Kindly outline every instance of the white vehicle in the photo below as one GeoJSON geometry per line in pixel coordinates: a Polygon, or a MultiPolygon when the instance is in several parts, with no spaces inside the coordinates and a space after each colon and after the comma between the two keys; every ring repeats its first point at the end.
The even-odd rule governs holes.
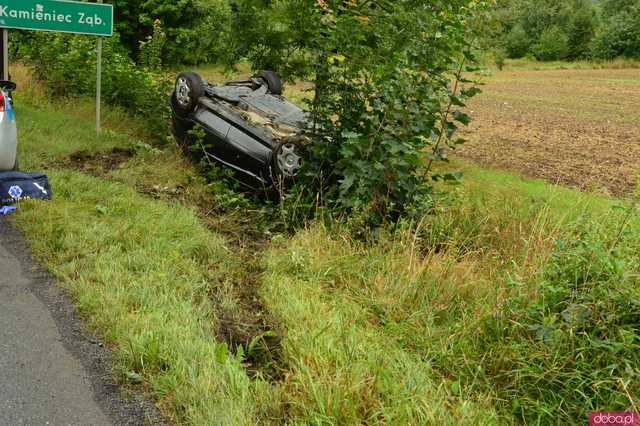
{"type": "Polygon", "coordinates": [[[17,149],[17,130],[15,116],[13,109],[10,93],[15,89],[15,82],[0,81],[0,171],[18,170],[17,149]]]}

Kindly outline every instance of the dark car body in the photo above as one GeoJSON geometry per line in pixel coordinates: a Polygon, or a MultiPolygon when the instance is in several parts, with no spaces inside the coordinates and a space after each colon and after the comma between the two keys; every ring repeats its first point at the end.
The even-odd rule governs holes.
{"type": "Polygon", "coordinates": [[[231,82],[218,86],[208,84],[192,73],[182,73],[178,77],[171,101],[173,113],[173,132],[180,145],[190,144],[201,155],[232,170],[240,182],[249,187],[258,189],[273,185],[279,177],[287,179],[295,176],[302,162],[300,151],[304,142],[302,134],[307,118],[304,111],[276,92],[281,92],[281,84],[274,73],[264,74],[266,79],[259,75],[248,80],[231,82]],[[204,139],[195,142],[189,131],[196,127],[204,130],[204,139]]]}

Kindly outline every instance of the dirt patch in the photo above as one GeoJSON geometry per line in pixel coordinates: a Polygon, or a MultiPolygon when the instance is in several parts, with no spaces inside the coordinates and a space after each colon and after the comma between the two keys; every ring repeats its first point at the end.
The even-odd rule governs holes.
{"type": "Polygon", "coordinates": [[[205,224],[214,232],[225,237],[229,245],[241,260],[242,268],[235,270],[229,281],[237,305],[231,309],[222,305],[218,297],[212,296],[218,320],[215,332],[217,340],[226,343],[231,351],[236,355],[241,349],[247,359],[244,365],[250,377],[260,376],[273,381],[283,380],[286,367],[281,350],[281,344],[285,329],[276,321],[262,302],[259,293],[263,273],[262,258],[270,240],[257,226],[265,219],[256,212],[247,212],[242,217],[238,214],[223,213],[208,203],[199,203],[197,212],[205,224]]]}
{"type": "Polygon", "coordinates": [[[215,233],[224,237],[238,258],[242,267],[235,269],[225,282],[214,285],[215,290],[211,297],[216,311],[216,326],[214,331],[217,341],[226,343],[232,353],[244,352],[246,360],[244,366],[250,378],[259,375],[269,380],[278,381],[283,378],[286,368],[281,351],[281,343],[284,333],[283,329],[264,306],[258,294],[264,270],[261,264],[263,254],[271,240],[258,226],[265,218],[257,211],[244,211],[243,214],[227,212],[209,198],[195,200],[190,198],[185,187],[137,186],[137,191],[156,199],[172,200],[192,207],[206,226],[215,233]],[[231,293],[235,303],[227,307],[215,293],[222,287],[227,294],[231,293]]]}
{"type": "Polygon", "coordinates": [[[470,108],[474,121],[464,133],[470,141],[460,149],[459,154],[487,166],[516,171],[528,176],[542,178],[550,182],[621,196],[632,193],[636,187],[640,165],[640,124],[637,100],[640,96],[640,74],[635,70],[556,70],[499,73],[487,81],[482,94],[470,104],[470,108]]]}
{"type": "Polygon", "coordinates": [[[87,151],[80,151],[65,157],[64,162],[60,165],[66,168],[70,168],[95,176],[103,176],[107,173],[116,169],[136,155],[136,151],[129,148],[114,148],[110,151],[102,153],[94,153],[87,151]]]}

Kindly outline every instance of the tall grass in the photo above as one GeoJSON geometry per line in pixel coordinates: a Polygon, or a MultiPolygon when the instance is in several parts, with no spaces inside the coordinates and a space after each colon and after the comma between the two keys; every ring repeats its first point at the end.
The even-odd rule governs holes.
{"type": "Polygon", "coordinates": [[[640,61],[636,59],[620,58],[609,60],[596,61],[592,60],[584,60],[568,62],[566,61],[558,61],[542,62],[530,59],[525,58],[517,59],[507,60],[503,68],[504,71],[546,70],[566,70],[589,69],[633,69],[640,68],[640,61]]]}
{"type": "Polygon", "coordinates": [[[286,381],[281,385],[288,416],[295,422],[310,424],[482,424],[495,421],[498,415],[482,402],[459,401],[454,393],[438,379],[428,355],[428,347],[437,342],[439,317],[463,301],[456,294],[454,276],[472,276],[476,273],[471,266],[462,271],[445,268],[441,275],[450,278],[441,282],[425,272],[433,260],[411,261],[409,255],[411,248],[399,242],[389,241],[387,246],[368,247],[346,237],[332,237],[321,225],[297,234],[293,240],[271,250],[266,260],[267,273],[261,294],[267,305],[282,323],[286,331],[283,352],[287,370],[286,381]],[[440,289],[448,289],[448,297],[439,298],[440,289]]]}
{"type": "Polygon", "coordinates": [[[623,203],[627,220],[621,220],[609,201],[544,184],[510,179],[511,186],[501,186],[493,175],[493,185],[470,183],[435,215],[394,234],[379,236],[375,243],[353,240],[349,231],[334,227],[329,231],[321,223],[273,246],[267,255],[265,283],[261,293],[266,304],[281,321],[287,334],[283,345],[288,378],[282,388],[287,414],[302,423],[471,424],[505,424],[525,422],[539,424],[583,424],[589,411],[634,409],[637,405],[635,352],[639,334],[637,295],[638,233],[640,223],[633,208],[623,203]],[[578,291],[574,280],[590,283],[578,291]],[[407,381],[418,376],[421,386],[407,381]],[[553,344],[544,336],[555,335],[553,344]]]}
{"type": "Polygon", "coordinates": [[[496,404],[522,421],[535,424],[583,424],[591,411],[637,411],[640,391],[636,377],[640,374],[638,352],[640,341],[639,255],[638,222],[628,229],[620,218],[614,217],[605,222],[588,220],[575,223],[571,231],[557,239],[551,256],[536,275],[520,277],[514,283],[516,292],[500,306],[496,313],[482,317],[473,327],[460,328],[460,339],[452,343],[444,362],[447,372],[459,378],[469,388],[490,390],[496,393],[496,404]]]}

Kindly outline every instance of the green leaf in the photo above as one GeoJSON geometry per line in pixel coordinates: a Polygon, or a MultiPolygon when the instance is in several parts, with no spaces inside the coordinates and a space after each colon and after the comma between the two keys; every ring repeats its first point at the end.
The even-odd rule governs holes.
{"type": "Polygon", "coordinates": [[[226,343],[222,343],[224,344],[218,344],[215,351],[215,357],[216,361],[220,364],[224,364],[228,359],[229,355],[229,351],[228,347],[226,343]]]}
{"type": "Polygon", "coordinates": [[[341,182],[341,190],[344,191],[348,191],[353,185],[355,181],[355,177],[352,175],[348,175],[350,176],[345,176],[345,177],[341,182]]]}
{"type": "Polygon", "coordinates": [[[240,345],[239,345],[236,350],[236,358],[242,362],[246,359],[245,354],[244,347],[240,345]]]}
{"type": "Polygon", "coordinates": [[[443,175],[444,180],[450,182],[458,182],[462,180],[463,174],[462,172],[451,172],[453,173],[448,173],[443,175]]]}
{"type": "Polygon", "coordinates": [[[357,139],[361,136],[359,133],[347,130],[346,130],[342,132],[342,137],[346,139],[357,139]]]}
{"type": "Polygon", "coordinates": [[[480,88],[476,87],[471,87],[473,88],[466,89],[461,91],[461,94],[467,98],[471,98],[483,92],[482,91],[480,88]]]}
{"type": "Polygon", "coordinates": [[[471,118],[468,114],[458,111],[457,111],[453,113],[454,119],[459,122],[466,126],[470,124],[471,120],[471,118]]]}
{"type": "Polygon", "coordinates": [[[450,98],[452,104],[460,107],[464,107],[465,105],[465,103],[459,97],[451,95],[450,98]]]}

